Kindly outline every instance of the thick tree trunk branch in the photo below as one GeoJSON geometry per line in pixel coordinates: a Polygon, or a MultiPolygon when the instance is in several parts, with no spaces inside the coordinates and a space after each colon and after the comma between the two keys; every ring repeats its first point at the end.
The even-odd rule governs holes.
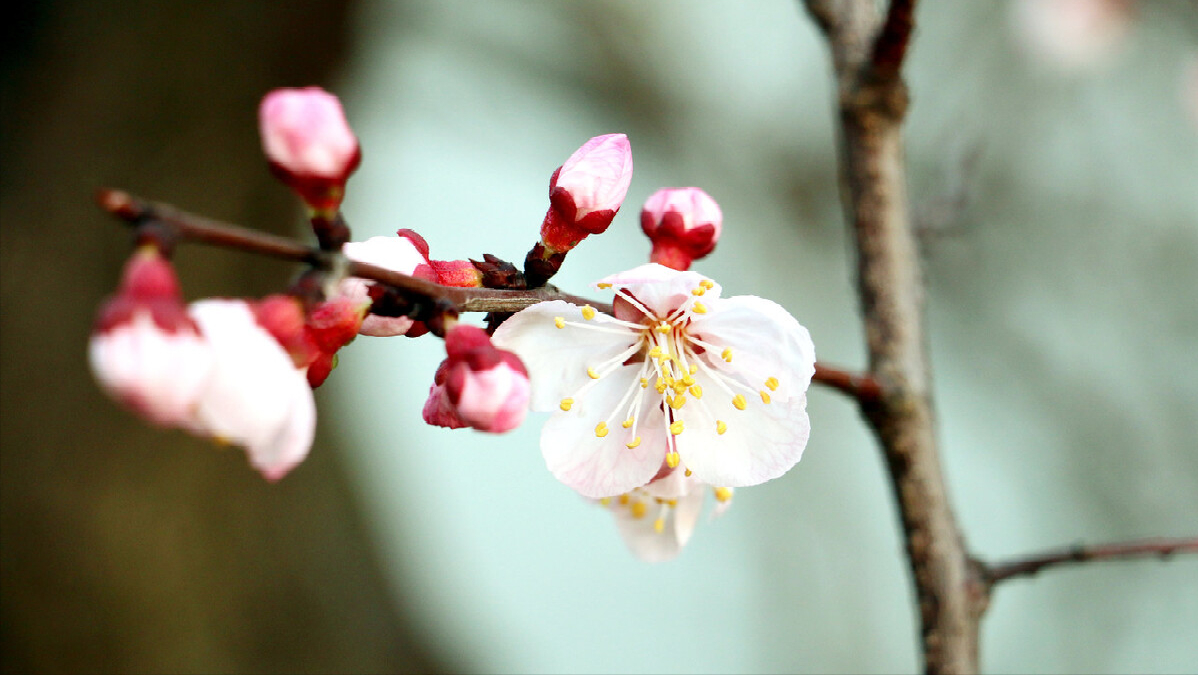
{"type": "Polygon", "coordinates": [[[899,73],[912,27],[913,0],[892,0],[887,17],[879,17],[872,0],[807,0],[807,7],[829,40],[839,95],[842,196],[858,253],[857,275],[872,375],[881,388],[880,397],[862,405],[862,410],[880,440],[897,502],[919,608],[924,666],[928,673],[970,673],[978,669],[978,623],[987,599],[977,565],[970,559],[952,512],[937,451],[930,373],[924,333],[923,279],[907,192],[901,124],[907,108],[907,92],[899,73]]]}
{"type": "Polygon", "coordinates": [[[984,578],[988,585],[993,585],[1018,577],[1035,575],[1044,569],[1063,565],[1151,557],[1165,558],[1180,553],[1198,553],[1198,537],[1177,539],[1159,538],[1099,545],[1080,545],[1039,554],[1020,559],[997,563],[991,563],[984,566],[984,578]]]}

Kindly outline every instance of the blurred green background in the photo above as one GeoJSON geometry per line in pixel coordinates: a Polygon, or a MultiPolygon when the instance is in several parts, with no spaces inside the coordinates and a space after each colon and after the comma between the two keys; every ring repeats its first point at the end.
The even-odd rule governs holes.
{"type": "MultiPolygon", "coordinates": [[[[775,298],[811,329],[820,359],[857,367],[864,357],[835,175],[833,116],[826,50],[796,2],[152,2],[27,4],[4,24],[0,152],[0,664],[5,672],[900,672],[917,669],[914,616],[897,527],[877,451],[848,402],[825,390],[810,394],[813,435],[804,460],[785,478],[738,492],[733,510],[700,528],[678,561],[646,566],[624,550],[609,516],[552,479],[538,454],[538,417],[503,438],[424,427],[418,413],[442,348],[435,339],[358,339],[318,395],[320,434],[309,460],[278,485],[265,484],[237,452],[145,426],[106,400],[90,379],[84,358],[91,318],[128,254],[128,235],[91,205],[96,188],[113,185],[215,217],[279,233],[302,233],[303,221],[287,191],[269,178],[257,144],[255,106],[270,87],[320,84],[342,96],[365,153],[345,206],[357,239],[414,227],[430,241],[434,258],[523,257],[544,214],[549,173],[591,135],[628,132],[637,168],[626,206],[609,231],[573,252],[558,281],[571,290],[647,259],[635,216],[641,201],[661,185],[701,185],[722,204],[726,233],[715,253],[697,266],[733,293],[775,298]]],[[[914,100],[907,128],[912,199],[925,236],[931,347],[949,487],[971,547],[990,559],[1081,541],[1196,534],[1198,514],[1198,124],[1186,107],[1184,78],[1198,50],[1198,5],[1185,1],[1138,3],[1093,58],[1054,57],[1027,27],[1026,4],[929,1],[921,5],[908,74],[914,100]]],[[[1178,558],[1055,572],[1000,588],[983,626],[983,667],[990,672],[1189,672],[1198,666],[1198,560],[1178,558]]],[[[183,248],[176,259],[187,295],[262,295],[283,287],[293,269],[233,252],[183,248]]]]}

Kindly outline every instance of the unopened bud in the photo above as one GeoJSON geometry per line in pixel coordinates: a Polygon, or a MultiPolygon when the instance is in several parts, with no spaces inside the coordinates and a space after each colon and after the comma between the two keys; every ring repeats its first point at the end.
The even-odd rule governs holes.
{"type": "Polygon", "coordinates": [[[563,253],[570,250],[589,234],[599,234],[606,230],[622,204],[630,184],[633,167],[630,146],[627,136],[623,134],[610,134],[592,138],[576,151],[551,177],[550,188],[551,205],[543,223],[541,233],[542,242],[550,253],[563,253]]]}
{"type": "Polygon", "coordinates": [[[357,140],[349,126],[338,98],[317,87],[300,89],[276,89],[263,98],[259,111],[260,132],[264,151],[273,169],[283,181],[293,188],[310,207],[319,212],[335,212],[341,201],[346,180],[359,164],[361,155],[357,140]]]}
{"type": "Polygon", "coordinates": [[[694,260],[704,257],[714,249],[722,229],[722,212],[717,203],[704,191],[698,188],[662,188],[648,198],[641,212],[641,223],[642,229],[653,245],[650,261],[679,270],[687,270],[694,260]]]}
{"type": "Polygon", "coordinates": [[[451,427],[470,426],[482,431],[501,433],[516,428],[524,420],[529,406],[530,385],[525,367],[514,354],[494,347],[485,331],[475,326],[456,324],[446,335],[447,360],[440,367],[424,411],[424,419],[431,424],[451,427]]]}

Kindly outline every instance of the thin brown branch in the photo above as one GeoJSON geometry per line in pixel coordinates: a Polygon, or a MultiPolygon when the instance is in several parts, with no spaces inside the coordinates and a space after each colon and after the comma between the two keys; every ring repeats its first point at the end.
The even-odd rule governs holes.
{"type": "Polygon", "coordinates": [[[878,400],[882,394],[881,388],[877,381],[870,375],[866,373],[854,373],[819,362],[815,363],[815,372],[812,382],[835,389],[853,398],[861,405],[868,405],[878,400]]]}
{"type": "Polygon", "coordinates": [[[102,190],[98,195],[99,206],[113,215],[132,224],[153,220],[168,226],[182,240],[250,252],[287,261],[304,263],[320,269],[331,270],[342,264],[346,274],[383,283],[403,291],[430,299],[447,301],[463,312],[514,312],[547,300],[565,300],[579,305],[590,304],[600,311],[610,312],[610,306],[562,292],[551,286],[525,290],[448,287],[387,269],[347,259],[338,252],[321,251],[289,239],[206,218],[179,210],[170,205],[146,201],[119,190],[102,190]]]}
{"type": "Polygon", "coordinates": [[[1190,538],[1157,538],[1134,541],[1096,545],[1080,545],[1042,553],[1014,560],[984,565],[984,578],[988,584],[993,585],[1014,578],[1034,575],[1045,569],[1064,565],[1141,558],[1167,558],[1176,554],[1198,554],[1198,537],[1190,538]]]}

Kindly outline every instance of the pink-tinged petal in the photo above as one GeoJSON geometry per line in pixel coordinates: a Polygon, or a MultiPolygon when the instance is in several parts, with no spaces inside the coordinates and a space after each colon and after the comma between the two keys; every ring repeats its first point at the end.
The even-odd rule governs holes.
{"type": "Polygon", "coordinates": [[[316,420],[316,410],[314,401],[309,388],[294,386],[290,388],[292,400],[284,423],[276,436],[267,443],[247,445],[247,451],[251,465],[270,481],[280,480],[306,457],[314,440],[316,420]]]}
{"type": "Polygon", "coordinates": [[[717,203],[702,189],[692,188],[664,188],[651,195],[641,210],[641,228],[653,245],[651,261],[679,270],[687,270],[694,260],[706,256],[714,249],[722,229],[722,213],[717,203]]]}
{"type": "Polygon", "coordinates": [[[731,375],[756,391],[767,390],[773,401],[784,401],[791,397],[805,394],[814,373],[815,353],[809,331],[777,303],[754,296],[738,296],[730,298],[710,300],[708,313],[694,317],[689,332],[707,343],[730,349],[731,361],[724,360],[721,353],[706,353],[707,362],[725,374],[731,375]],[[766,383],[771,377],[773,388],[767,389],[766,383]]]}
{"type": "Polygon", "coordinates": [[[89,347],[89,360],[97,380],[113,397],[153,423],[161,425],[182,425],[189,419],[212,372],[214,359],[211,348],[205,339],[192,330],[184,329],[168,331],[156,325],[149,310],[144,308],[135,311],[131,319],[92,336],[89,347]]]}
{"type": "Polygon", "coordinates": [[[530,384],[526,375],[505,363],[501,363],[492,369],[469,373],[464,376],[459,399],[456,405],[458,416],[473,428],[493,433],[500,433],[512,430],[522,423],[527,413],[530,395],[530,384]]]}
{"type": "Polygon", "coordinates": [[[284,473],[308,451],[314,429],[312,394],[303,371],[294,367],[291,359],[274,338],[256,322],[253,312],[246,302],[231,300],[210,300],[193,303],[189,311],[214,349],[215,365],[213,374],[199,402],[192,425],[193,431],[247,447],[257,468],[265,472],[284,473]]]}
{"type": "Polygon", "coordinates": [[[450,401],[444,384],[435,384],[430,387],[429,394],[422,410],[422,418],[429,425],[456,429],[468,427],[467,423],[458,416],[456,407],[450,401]]]}
{"type": "Polygon", "coordinates": [[[692,292],[704,281],[708,281],[710,288],[705,290],[702,300],[708,302],[719,297],[721,287],[697,272],[675,270],[656,263],[648,263],[627,271],[609,276],[596,283],[596,287],[603,287],[610,284],[614,288],[627,290],[635,299],[659,317],[664,317],[675,309],[698,299],[692,292]]]}
{"type": "Polygon", "coordinates": [[[552,301],[538,304],[523,310],[505,321],[491,338],[495,346],[515,353],[523,362],[528,371],[532,389],[531,407],[534,411],[558,411],[561,399],[569,396],[590,381],[586,368],[596,367],[628,350],[640,337],[632,331],[587,321],[578,306],[562,301],[552,301]],[[594,323],[605,330],[594,330],[568,325],[558,330],[555,319],[559,317],[573,323],[594,323]]]}
{"type": "Polygon", "coordinates": [[[805,394],[794,394],[786,401],[773,400],[769,405],[757,400],[750,400],[744,411],[737,409],[729,396],[717,395],[713,387],[705,387],[708,391],[702,399],[703,407],[710,414],[697,414],[686,417],[686,430],[677,437],[678,451],[695,479],[711,485],[737,487],[756,485],[783,475],[800,460],[809,438],[810,428],[805,394]],[[725,423],[724,433],[720,434],[717,426],[720,421],[725,423]]]}
{"type": "Polygon", "coordinates": [[[1134,8],[1131,0],[1022,0],[1012,5],[1019,38],[1030,52],[1041,60],[1061,70],[1078,70],[1099,65],[1115,53],[1125,41],[1132,22],[1134,8]]]}
{"type": "Polygon", "coordinates": [[[633,169],[630,146],[627,136],[623,134],[609,134],[592,138],[571,155],[557,172],[553,187],[568,192],[572,198],[575,209],[574,219],[576,223],[592,211],[619,210],[629,188],[633,169]]]}
{"type": "Polygon", "coordinates": [[[700,488],[678,497],[675,507],[664,507],[648,496],[631,496],[631,500],[645,500],[645,514],[635,518],[635,512],[628,506],[617,506],[612,504],[618,530],[628,548],[640,559],[647,562],[662,562],[675,558],[689,539],[698,521],[704,498],[704,491],[700,488]],[[657,518],[663,519],[661,531],[657,530],[657,518]]]}
{"type": "Polygon", "coordinates": [[[259,108],[259,121],[264,153],[271,162],[286,172],[298,177],[327,179],[334,181],[343,180],[356,166],[360,157],[358,142],[346,120],[339,99],[317,87],[303,89],[278,89],[265,96],[259,108]]]}
{"type": "Polygon", "coordinates": [[[646,397],[634,414],[638,419],[637,434],[642,440],[634,449],[626,446],[633,441],[632,431],[621,426],[631,402],[621,404],[627,392],[638,386],[640,366],[623,366],[595,381],[592,388],[574,401],[569,410],[556,412],[542,430],[541,448],[549,469],[559,480],[586,497],[599,498],[622,494],[647,483],[658,471],[665,457],[666,445],[662,415],[655,398],[646,397]],[[609,428],[601,436],[598,428],[602,422],[609,428]]]}

